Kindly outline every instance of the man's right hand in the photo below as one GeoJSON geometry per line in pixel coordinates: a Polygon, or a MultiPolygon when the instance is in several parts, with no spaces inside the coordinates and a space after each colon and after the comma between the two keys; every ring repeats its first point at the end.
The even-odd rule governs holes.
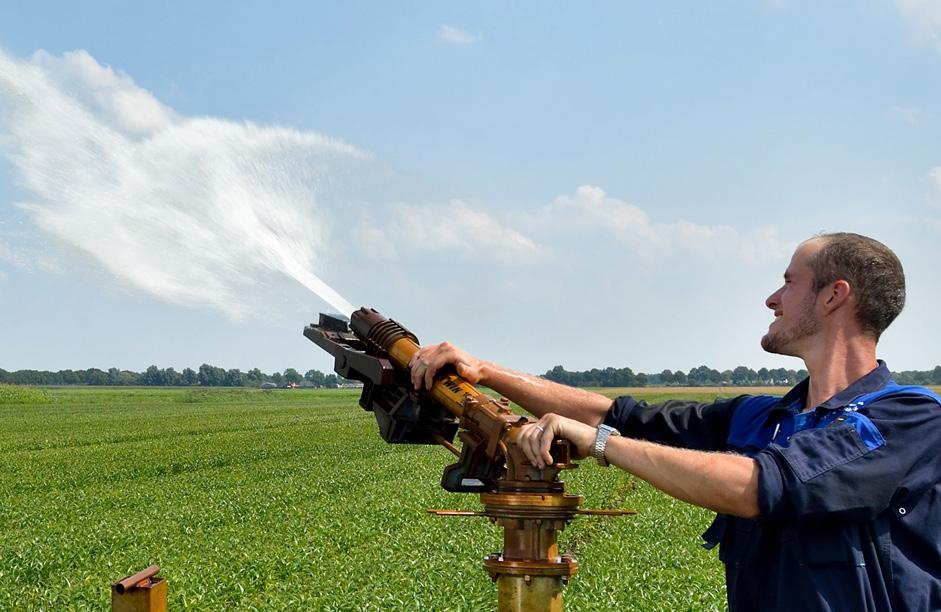
{"type": "Polygon", "coordinates": [[[439,344],[422,347],[418,352],[414,354],[409,363],[412,383],[416,389],[431,388],[435,374],[443,367],[450,364],[454,366],[458,374],[472,384],[476,384],[482,381],[483,377],[484,362],[448,342],[443,342],[439,344]]]}
{"type": "Polygon", "coordinates": [[[611,400],[600,394],[559,384],[537,376],[512,371],[492,362],[481,360],[446,341],[440,344],[421,347],[409,361],[411,382],[416,390],[432,387],[436,373],[443,367],[452,365],[458,374],[471,384],[483,384],[494,392],[507,398],[535,416],[541,417],[549,413],[553,413],[570,418],[595,428],[603,421],[611,406],[611,400]]]}

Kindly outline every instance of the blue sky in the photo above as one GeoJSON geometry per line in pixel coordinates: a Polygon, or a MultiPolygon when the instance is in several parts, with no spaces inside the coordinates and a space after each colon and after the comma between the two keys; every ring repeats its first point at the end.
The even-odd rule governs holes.
{"type": "Polygon", "coordinates": [[[909,306],[883,340],[882,355],[895,370],[936,366],[939,243],[941,232],[941,5],[930,0],[802,2],[594,3],[173,3],[133,7],[118,3],[42,3],[0,7],[0,49],[8,60],[6,90],[0,73],[0,108],[11,107],[0,143],[0,315],[7,325],[0,354],[1,368],[199,366],[324,369],[330,365],[299,333],[325,306],[258,251],[274,237],[351,302],[375,307],[411,327],[425,341],[450,339],[486,357],[529,371],[614,365],[645,371],[740,365],[800,367],[799,361],[762,354],[757,342],[771,318],[762,301],[776,288],[794,244],[821,230],[847,230],[870,234],[895,248],[909,272],[909,306]],[[239,212],[272,226],[266,236],[248,236],[245,226],[213,225],[244,196],[239,212]],[[110,155],[68,158],[92,140],[110,155]],[[16,105],[25,98],[50,107],[32,115],[16,105]],[[182,219],[200,231],[182,236],[167,219],[182,219]],[[50,105],[47,84],[61,103],[50,105]]]}

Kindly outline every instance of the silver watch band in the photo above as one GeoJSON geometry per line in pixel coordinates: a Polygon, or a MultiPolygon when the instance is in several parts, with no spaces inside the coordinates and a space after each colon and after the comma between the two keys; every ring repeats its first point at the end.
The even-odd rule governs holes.
{"type": "Polygon", "coordinates": [[[600,466],[608,466],[609,464],[605,457],[605,451],[609,437],[614,436],[621,436],[620,432],[616,429],[607,425],[602,424],[598,428],[594,445],[594,456],[600,466]]]}

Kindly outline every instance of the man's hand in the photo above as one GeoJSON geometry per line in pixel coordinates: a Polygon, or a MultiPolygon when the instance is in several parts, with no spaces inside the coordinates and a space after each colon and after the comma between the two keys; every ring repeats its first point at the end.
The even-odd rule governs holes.
{"type": "Polygon", "coordinates": [[[415,353],[409,363],[412,383],[416,389],[426,388],[431,389],[435,373],[446,365],[453,365],[459,375],[472,384],[476,384],[482,381],[484,362],[448,342],[443,342],[436,345],[425,346],[415,353]]]}
{"type": "Polygon", "coordinates": [[[516,441],[532,464],[540,470],[553,463],[550,451],[552,441],[558,437],[568,440],[575,447],[576,459],[586,457],[592,454],[594,442],[597,434],[597,429],[578,421],[555,414],[550,413],[541,417],[537,422],[523,425],[516,441]]]}
{"type": "Polygon", "coordinates": [[[447,342],[426,346],[415,353],[408,363],[411,381],[416,390],[432,387],[436,373],[444,366],[453,365],[457,373],[471,384],[483,384],[497,393],[506,397],[537,417],[551,413],[556,413],[595,426],[602,422],[611,405],[611,400],[603,395],[555,383],[537,376],[513,371],[492,362],[479,359],[447,342]]]}

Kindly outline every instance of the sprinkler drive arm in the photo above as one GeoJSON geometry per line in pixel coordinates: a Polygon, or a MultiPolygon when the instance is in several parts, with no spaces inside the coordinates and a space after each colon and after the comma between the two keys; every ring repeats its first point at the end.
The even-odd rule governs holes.
{"type": "Polygon", "coordinates": [[[539,483],[556,483],[559,470],[577,467],[571,463],[572,449],[567,441],[558,438],[551,448],[555,463],[540,470],[531,465],[514,442],[527,417],[513,414],[506,400],[497,400],[479,391],[449,366],[438,372],[431,390],[416,391],[410,380],[408,365],[411,356],[420,349],[417,337],[395,321],[386,319],[374,309],[362,308],[354,313],[349,320],[321,313],[318,324],[305,327],[304,335],[334,357],[334,369],[339,376],[363,382],[364,387],[359,403],[366,410],[374,412],[383,440],[392,443],[421,444],[440,444],[460,457],[457,462],[445,468],[441,484],[447,491],[484,493],[496,490],[498,481],[503,486],[517,482],[523,489],[539,483]],[[456,433],[462,442],[460,450],[452,444],[456,433]]]}

